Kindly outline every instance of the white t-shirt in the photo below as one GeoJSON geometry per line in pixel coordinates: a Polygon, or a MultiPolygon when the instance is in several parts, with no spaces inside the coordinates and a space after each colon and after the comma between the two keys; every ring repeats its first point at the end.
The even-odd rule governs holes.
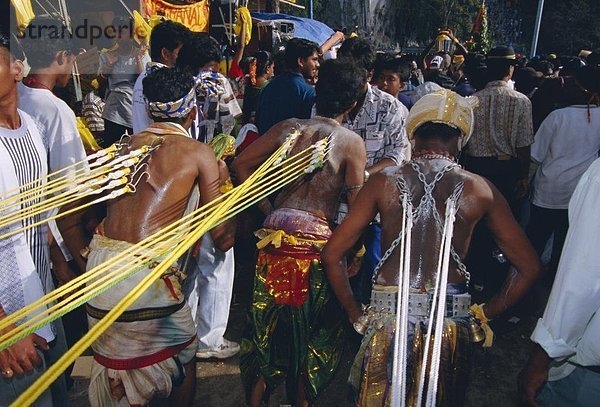
{"type": "MultiPolygon", "coordinates": [[[[30,88],[18,82],[19,108],[29,114],[37,127],[47,153],[47,160],[50,174],[63,168],[84,160],[86,156],[85,150],[77,128],[75,114],[65,102],[46,89],[30,88]]],[[[57,228],[55,221],[50,221],[49,226],[51,231],[67,260],[72,259],[57,228]]],[[[53,210],[50,215],[56,214],[59,210],[53,210]]],[[[84,166],[73,168],[73,171],[84,167],[84,166]]],[[[69,172],[61,175],[69,176],[69,172]]]]}
{"type": "MultiPolygon", "coordinates": [[[[143,92],[143,79],[148,75],[148,68],[145,68],[139,75],[134,85],[133,92],[132,110],[133,130],[134,134],[141,132],[154,123],[148,115],[146,101],[143,92]]],[[[167,66],[159,63],[151,62],[152,66],[163,67],[167,66]]]]}
{"type": "Polygon", "coordinates": [[[540,164],[534,177],[532,203],[537,206],[550,209],[566,209],[579,179],[598,156],[598,152],[600,148],[600,107],[590,106],[590,121],[588,121],[588,107],[581,105],[568,107],[551,112],[542,123],[535,136],[531,151],[531,158],[540,164]]]}
{"type": "Polygon", "coordinates": [[[78,131],[74,112],[65,102],[46,89],[30,88],[19,82],[18,86],[19,108],[29,114],[33,119],[38,128],[48,155],[49,171],[53,172],[82,160],[86,157],[85,150],[78,131]]]}
{"type": "MultiPolygon", "coordinates": [[[[11,314],[36,300],[54,289],[50,269],[49,252],[47,238],[47,229],[45,225],[41,225],[10,237],[0,240],[0,303],[7,314],[11,314]]],[[[0,127],[0,194],[6,193],[47,175],[46,151],[40,135],[32,118],[24,112],[19,110],[21,125],[16,131],[0,127]]],[[[41,220],[40,215],[0,229],[0,235],[41,220]]],[[[35,332],[49,342],[55,338],[49,324],[35,332]]],[[[24,207],[8,208],[8,211],[0,211],[1,216],[24,207]]],[[[39,201],[31,201],[24,205],[32,205],[39,201]]]]}

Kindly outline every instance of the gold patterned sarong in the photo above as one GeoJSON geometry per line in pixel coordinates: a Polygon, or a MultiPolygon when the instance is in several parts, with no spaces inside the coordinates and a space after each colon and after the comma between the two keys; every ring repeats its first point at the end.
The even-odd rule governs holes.
{"type": "MultiPolygon", "coordinates": [[[[367,330],[353,364],[349,378],[349,382],[354,392],[356,404],[361,407],[391,406],[391,387],[396,315],[392,314],[382,315],[367,330]]],[[[436,406],[463,406],[470,368],[471,340],[468,317],[449,317],[444,319],[444,327],[442,343],[442,353],[436,406]]],[[[425,319],[409,317],[408,341],[410,352],[408,357],[407,376],[407,407],[417,407],[418,379],[421,373],[427,326],[425,319]]],[[[425,375],[425,389],[427,389],[428,375],[425,375]]],[[[430,349],[434,346],[432,335],[430,349]]]]}

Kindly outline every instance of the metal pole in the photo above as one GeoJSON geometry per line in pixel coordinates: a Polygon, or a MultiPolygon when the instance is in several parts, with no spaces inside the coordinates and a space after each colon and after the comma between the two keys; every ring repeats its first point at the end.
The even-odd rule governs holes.
{"type": "Polygon", "coordinates": [[[309,12],[308,17],[309,19],[313,19],[313,0],[309,0],[309,5],[308,3],[309,8],[309,12]]]}
{"type": "Polygon", "coordinates": [[[539,34],[544,3],[544,0],[539,0],[538,3],[538,7],[536,19],[533,36],[530,54],[530,57],[534,57],[536,54],[537,49],[537,45],[539,34]]]}

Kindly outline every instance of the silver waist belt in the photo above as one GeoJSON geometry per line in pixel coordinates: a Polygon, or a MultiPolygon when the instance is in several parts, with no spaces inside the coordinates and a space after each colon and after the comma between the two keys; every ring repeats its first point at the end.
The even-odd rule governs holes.
{"type": "MultiPolygon", "coordinates": [[[[379,290],[375,286],[372,291],[370,305],[371,310],[384,313],[395,314],[397,309],[398,292],[394,290],[390,289],[379,290]]],[[[447,294],[446,299],[446,317],[465,317],[469,315],[469,309],[471,305],[471,295],[466,292],[461,294],[447,294]]],[[[408,302],[409,312],[409,316],[422,317],[428,317],[430,312],[433,295],[432,291],[427,293],[410,293],[408,302]]]]}

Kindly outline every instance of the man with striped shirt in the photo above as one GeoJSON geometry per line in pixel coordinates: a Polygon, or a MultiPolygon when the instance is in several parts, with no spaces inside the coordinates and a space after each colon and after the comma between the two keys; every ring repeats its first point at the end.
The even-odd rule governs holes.
{"type": "MultiPolygon", "coordinates": [[[[23,63],[12,56],[9,49],[9,40],[5,35],[0,36],[0,195],[16,189],[20,192],[25,192],[25,188],[18,189],[47,174],[47,164],[46,151],[42,139],[32,118],[24,112],[18,109],[17,84],[22,78],[24,68],[23,63]]],[[[53,289],[48,248],[48,232],[45,226],[39,226],[0,241],[0,319],[31,303],[53,289]]],[[[64,341],[61,325],[52,326],[48,325],[0,352],[0,405],[8,405],[40,376],[58,353],[64,352],[64,341]]],[[[66,399],[66,387],[63,377],[53,385],[51,390],[44,393],[39,400],[39,405],[52,405],[53,397],[56,402],[66,399]]],[[[40,219],[32,218],[23,220],[21,224],[0,228],[0,235],[4,234],[12,229],[31,224],[40,219]]],[[[33,200],[28,205],[37,203],[33,200]]]]}

